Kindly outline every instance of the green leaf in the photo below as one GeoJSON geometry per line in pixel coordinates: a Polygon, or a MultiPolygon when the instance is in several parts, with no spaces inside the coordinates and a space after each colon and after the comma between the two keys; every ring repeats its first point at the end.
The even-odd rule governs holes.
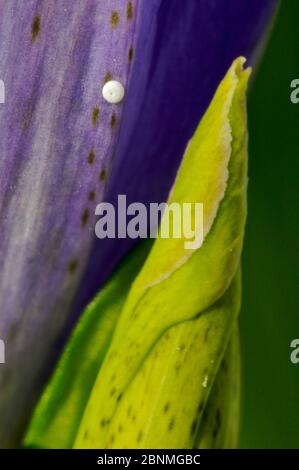
{"type": "Polygon", "coordinates": [[[96,378],[110,343],[113,332],[130,286],[142,265],[148,253],[150,245],[149,241],[145,241],[126,258],[101,292],[87,308],[73,333],[53,375],[36,409],[27,432],[24,445],[29,447],[52,448],[71,448],[79,426],[81,418],[96,378]]]}
{"type": "MultiPolygon", "coordinates": [[[[204,241],[201,247],[195,250],[185,250],[185,239],[157,239],[142,269],[133,284],[122,312],[112,341],[96,380],[83,416],[74,447],[132,446],[126,440],[123,403],[132,402],[137,398],[141,385],[138,378],[151,354],[168,333],[172,338],[172,329],[180,328],[186,342],[195,325],[202,339],[209,329],[213,328],[213,340],[198,349],[193,348],[194,354],[182,369],[191,370],[198,362],[203,372],[208,366],[207,358],[214,357],[214,364],[206,375],[213,381],[230,336],[239,305],[238,282],[236,277],[240,261],[246,215],[247,163],[247,130],[245,93],[250,70],[243,71],[244,58],[239,58],[232,65],[217,91],[191,142],[188,147],[168,202],[201,202],[204,207],[204,241]],[[115,433],[120,425],[125,430],[117,434],[117,440],[115,433]]],[[[152,409],[142,413],[143,419],[139,429],[149,429],[145,438],[140,440],[141,444],[150,446],[157,442],[158,447],[181,447],[187,440],[187,424],[182,431],[183,418],[179,420],[175,433],[166,434],[156,441],[153,435],[160,427],[154,429],[149,423],[156,422],[156,427],[162,418],[161,409],[153,404],[152,409]]],[[[162,370],[169,357],[168,347],[164,346],[160,364],[162,370]]],[[[182,393],[182,384],[186,384],[187,377],[182,372],[179,389],[182,393]]],[[[171,378],[169,390],[173,390],[175,379],[171,378]]],[[[183,405],[178,404],[177,414],[183,405]]],[[[133,427],[130,435],[133,440],[133,427]]],[[[189,396],[193,406],[193,397],[189,396]]],[[[169,347],[174,347],[171,340],[169,347]]]]}

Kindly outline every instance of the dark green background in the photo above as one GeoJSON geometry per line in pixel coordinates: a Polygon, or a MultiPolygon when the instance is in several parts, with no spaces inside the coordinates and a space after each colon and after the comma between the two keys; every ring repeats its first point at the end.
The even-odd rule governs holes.
{"type": "Polygon", "coordinates": [[[295,78],[299,78],[299,0],[283,0],[259,69],[253,81],[249,99],[250,154],[249,213],[243,263],[243,305],[241,315],[243,366],[243,381],[241,446],[248,448],[299,448],[299,366],[290,362],[290,340],[299,337],[298,293],[299,289],[298,250],[298,210],[299,112],[299,106],[290,102],[290,82],[295,78]]]}

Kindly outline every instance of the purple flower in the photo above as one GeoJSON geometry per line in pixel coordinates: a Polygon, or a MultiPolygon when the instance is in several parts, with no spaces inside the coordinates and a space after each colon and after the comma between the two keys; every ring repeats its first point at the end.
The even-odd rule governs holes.
{"type": "Polygon", "coordinates": [[[95,205],[105,198],[114,201],[118,193],[127,194],[129,201],[138,200],[144,202],[164,200],[171,185],[185,147],[225,71],[237,55],[252,56],[276,2],[272,0],[244,2],[233,0],[131,0],[92,0],[86,1],[56,0],[0,0],[0,78],[5,84],[6,102],[0,105],[0,215],[1,232],[0,243],[1,274],[0,279],[0,337],[6,344],[6,364],[0,366],[0,446],[14,445],[21,434],[33,405],[46,378],[61,335],[70,317],[73,302],[73,319],[111,272],[118,261],[130,247],[128,240],[103,242],[94,240],[95,205]],[[101,95],[102,86],[111,79],[119,80],[127,90],[122,104],[111,105],[101,95]]]}

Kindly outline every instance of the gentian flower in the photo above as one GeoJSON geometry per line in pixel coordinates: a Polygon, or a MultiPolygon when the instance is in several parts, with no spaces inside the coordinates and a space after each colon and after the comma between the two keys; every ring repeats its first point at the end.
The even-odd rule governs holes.
{"type": "Polygon", "coordinates": [[[0,77],[5,83],[6,103],[0,106],[1,224],[0,252],[1,262],[0,295],[1,302],[0,337],[5,341],[7,362],[0,370],[0,446],[13,446],[19,441],[58,350],[62,335],[130,247],[129,240],[107,243],[94,242],[94,209],[96,204],[105,198],[114,201],[118,193],[127,194],[129,199],[147,202],[165,200],[174,178],[187,142],[192,135],[220,80],[234,58],[241,54],[251,58],[276,3],[272,0],[245,2],[230,0],[189,0],[183,4],[180,0],[149,0],[74,1],[0,0],[0,77]],[[101,95],[103,85],[113,79],[119,81],[125,87],[125,99],[119,104],[108,103],[101,95]]]}
{"type": "MultiPolygon", "coordinates": [[[[239,269],[246,214],[247,166],[247,137],[245,92],[250,70],[243,70],[244,58],[235,61],[222,82],[187,149],[168,200],[169,204],[203,201],[203,237],[198,245],[186,246],[187,237],[171,238],[161,236],[168,223],[167,212],[162,219],[159,235],[139,272],[126,286],[133,273],[130,258],[111,284],[107,285],[83,315],[36,410],[25,441],[27,445],[43,447],[190,448],[205,443],[212,427],[212,447],[225,445],[236,446],[238,416],[224,419],[238,403],[234,389],[232,399],[227,391],[231,388],[232,379],[238,380],[237,354],[226,349],[230,339],[233,345],[238,338],[236,324],[240,303],[240,282],[239,269]],[[210,411],[207,402],[211,388],[222,380],[218,370],[221,359],[233,371],[232,376],[224,370],[221,394],[213,391],[210,411]],[[202,429],[203,411],[207,416],[207,429],[202,429]],[[225,421],[234,427],[233,436],[225,425],[225,421]],[[213,407],[216,408],[216,425],[213,421],[213,407]]],[[[195,212],[191,211],[192,223],[195,224],[195,212]]]]}

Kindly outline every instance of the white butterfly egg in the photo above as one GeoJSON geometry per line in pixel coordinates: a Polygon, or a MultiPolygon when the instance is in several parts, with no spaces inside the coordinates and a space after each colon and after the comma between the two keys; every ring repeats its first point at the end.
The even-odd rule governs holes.
{"type": "Polygon", "coordinates": [[[104,86],[102,90],[102,94],[104,98],[108,103],[113,104],[118,104],[123,100],[125,93],[125,91],[123,86],[119,81],[113,80],[109,80],[104,86]]]}

